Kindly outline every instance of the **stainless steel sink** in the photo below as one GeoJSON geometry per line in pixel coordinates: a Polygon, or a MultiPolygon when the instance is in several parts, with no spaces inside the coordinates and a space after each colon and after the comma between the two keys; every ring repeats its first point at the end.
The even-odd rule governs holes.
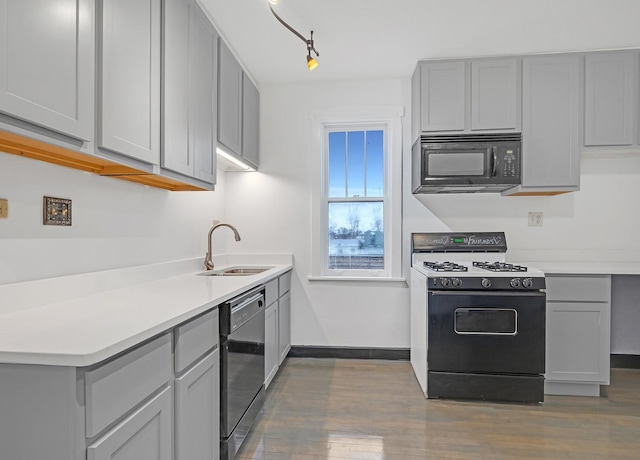
{"type": "Polygon", "coordinates": [[[198,273],[198,275],[205,276],[249,276],[258,274],[263,272],[272,268],[273,267],[249,267],[238,266],[234,267],[230,267],[225,269],[218,270],[214,270],[198,273]]]}

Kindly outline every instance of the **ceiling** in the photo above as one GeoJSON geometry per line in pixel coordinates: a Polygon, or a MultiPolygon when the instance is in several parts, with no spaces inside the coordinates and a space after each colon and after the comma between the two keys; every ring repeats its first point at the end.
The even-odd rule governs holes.
{"type": "Polygon", "coordinates": [[[636,0],[282,0],[274,8],[281,17],[306,38],[313,29],[316,49],[319,53],[319,67],[311,73],[306,68],[306,44],[282,26],[270,13],[268,0],[198,0],[212,17],[217,28],[257,83],[358,79],[408,78],[419,59],[562,51],[640,47],[640,30],[637,19],[640,15],[640,2],[636,0]]]}

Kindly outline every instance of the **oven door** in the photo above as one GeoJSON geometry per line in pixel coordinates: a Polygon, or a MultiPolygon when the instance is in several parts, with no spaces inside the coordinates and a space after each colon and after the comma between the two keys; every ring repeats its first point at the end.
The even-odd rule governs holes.
{"type": "Polygon", "coordinates": [[[430,291],[428,295],[428,342],[427,361],[429,371],[500,374],[542,374],[545,370],[545,293],[540,291],[525,292],[497,291],[458,291],[454,292],[430,291]]]}

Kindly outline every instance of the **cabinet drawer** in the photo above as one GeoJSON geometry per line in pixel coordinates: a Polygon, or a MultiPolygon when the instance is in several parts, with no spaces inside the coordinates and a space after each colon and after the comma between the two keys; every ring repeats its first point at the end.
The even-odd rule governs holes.
{"type": "Polygon", "coordinates": [[[276,301],[279,296],[278,283],[278,279],[274,279],[266,284],[266,291],[265,298],[266,306],[270,306],[274,302],[276,301]]]}
{"type": "Polygon", "coordinates": [[[279,277],[279,297],[283,296],[286,292],[289,292],[290,288],[291,279],[292,271],[289,271],[279,277]]]}
{"type": "Polygon", "coordinates": [[[174,364],[176,373],[180,373],[208,351],[216,346],[219,340],[219,311],[216,309],[212,311],[192,320],[185,324],[180,326],[175,329],[175,337],[174,364]]]}
{"type": "Polygon", "coordinates": [[[610,275],[582,276],[553,276],[551,275],[546,277],[547,297],[547,301],[587,301],[610,302],[610,275]]]}
{"type": "Polygon", "coordinates": [[[134,408],[155,391],[170,380],[172,376],[171,361],[171,334],[166,334],[121,356],[96,369],[86,372],[85,377],[86,407],[86,436],[90,438],[96,435],[109,425],[134,408]]]}

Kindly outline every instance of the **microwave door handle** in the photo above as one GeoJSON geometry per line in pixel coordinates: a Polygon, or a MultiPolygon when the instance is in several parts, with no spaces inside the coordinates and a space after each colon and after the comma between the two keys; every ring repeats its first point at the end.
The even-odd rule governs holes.
{"type": "Polygon", "coordinates": [[[492,153],[491,156],[491,177],[496,177],[497,173],[497,159],[496,148],[495,146],[491,148],[492,153]]]}

